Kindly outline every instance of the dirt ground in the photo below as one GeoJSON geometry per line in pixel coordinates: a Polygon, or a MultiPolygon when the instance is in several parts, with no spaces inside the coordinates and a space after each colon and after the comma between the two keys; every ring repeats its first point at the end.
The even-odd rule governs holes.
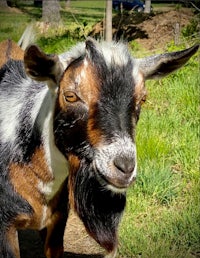
{"type": "MultiPolygon", "coordinates": [[[[65,232],[64,241],[64,258],[102,258],[105,253],[103,249],[87,234],[82,223],[76,215],[71,211],[68,220],[65,232]]],[[[45,258],[43,251],[43,245],[39,234],[37,231],[29,230],[24,230],[19,232],[19,239],[21,258],[45,258]]]]}
{"type": "MultiPolygon", "coordinates": [[[[150,14],[132,13],[133,14],[128,13],[120,14],[116,15],[113,19],[113,34],[115,39],[124,39],[127,41],[131,41],[133,40],[146,50],[164,49],[167,43],[174,40],[175,34],[175,28],[178,24],[180,31],[187,25],[189,24],[191,20],[194,16],[193,10],[188,8],[180,8],[179,10],[175,10],[170,8],[160,8],[162,9],[157,9],[155,13],[150,14]]],[[[102,38],[104,25],[103,20],[95,25],[89,35],[96,38],[102,38]]]]}
{"type": "MultiPolygon", "coordinates": [[[[113,32],[116,39],[122,37],[129,41],[135,39],[144,49],[149,50],[164,48],[167,42],[169,42],[174,39],[175,24],[179,23],[181,29],[189,23],[193,16],[193,13],[191,9],[182,8],[176,11],[168,9],[166,10],[163,9],[158,11],[156,15],[143,15],[135,13],[121,16],[120,14],[113,19],[113,32]]],[[[103,250],[87,235],[81,222],[73,213],[71,213],[67,225],[65,233],[64,242],[65,253],[63,258],[99,258],[103,257],[103,250]]],[[[20,231],[19,233],[21,256],[23,258],[45,258],[43,254],[43,247],[38,233],[34,231],[20,231]]],[[[96,24],[89,35],[97,38],[102,36],[103,26],[103,22],[96,24]]]]}

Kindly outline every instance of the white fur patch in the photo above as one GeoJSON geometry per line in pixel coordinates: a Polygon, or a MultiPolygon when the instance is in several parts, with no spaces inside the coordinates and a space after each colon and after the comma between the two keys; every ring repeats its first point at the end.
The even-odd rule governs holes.
{"type": "Polygon", "coordinates": [[[14,100],[13,99],[12,103],[15,107],[15,109],[16,113],[12,112],[12,111],[7,109],[5,104],[4,107],[5,108],[2,108],[6,110],[1,110],[5,115],[2,120],[1,127],[2,142],[14,142],[14,141],[16,138],[16,128],[18,124],[18,120],[16,114],[17,113],[19,112],[22,106],[22,103],[21,103],[16,100],[14,104],[14,100]]]}
{"type": "MultiPolygon", "coordinates": [[[[8,96],[10,98],[0,97],[1,104],[0,102],[0,109],[1,107],[0,114],[1,126],[0,131],[1,129],[2,142],[14,142],[16,138],[16,130],[17,126],[19,123],[19,114],[21,109],[23,105],[23,101],[26,91],[25,93],[25,89],[23,92],[16,92],[16,94],[12,96],[8,96]]],[[[25,80],[21,81],[23,82],[19,82],[22,84],[22,88],[26,89],[29,84],[29,81],[25,80]]]]}
{"type": "Polygon", "coordinates": [[[68,164],[66,159],[63,155],[58,149],[55,144],[54,136],[53,131],[53,117],[55,102],[55,100],[53,100],[51,95],[49,95],[49,98],[51,98],[51,106],[49,109],[49,113],[44,116],[46,117],[40,117],[42,124],[42,135],[45,153],[46,160],[49,167],[50,171],[54,177],[54,179],[52,189],[52,193],[55,193],[59,188],[60,184],[64,181],[68,174],[68,164]]]}
{"type": "MultiPolygon", "coordinates": [[[[102,41],[104,42],[96,42],[97,50],[100,51],[104,58],[108,66],[113,62],[117,65],[121,66],[122,65],[126,65],[130,57],[129,52],[127,47],[124,43],[114,42],[108,42],[102,41]]],[[[70,50],[60,55],[59,54],[59,59],[64,67],[66,69],[71,62],[77,58],[78,58],[86,53],[85,47],[85,43],[83,42],[78,44],[70,50]]]]}
{"type": "Polygon", "coordinates": [[[104,256],[104,258],[115,258],[117,254],[117,249],[114,250],[110,253],[104,256]]]}
{"type": "Polygon", "coordinates": [[[48,208],[45,204],[45,206],[43,206],[42,219],[41,217],[40,229],[39,230],[43,229],[46,225],[47,217],[47,212],[48,208]]]}
{"type": "Polygon", "coordinates": [[[142,80],[143,80],[143,78],[141,72],[140,73],[139,68],[136,62],[134,62],[133,69],[133,70],[132,74],[136,84],[142,80]]]}
{"type": "Polygon", "coordinates": [[[130,57],[129,54],[127,47],[125,44],[113,42],[101,42],[103,43],[99,44],[101,51],[103,55],[108,66],[113,62],[117,65],[121,66],[122,65],[126,65],[128,62],[130,57]]]}
{"type": "MultiPolygon", "coordinates": [[[[44,89],[37,94],[35,95],[34,104],[31,110],[31,115],[32,123],[34,124],[37,117],[39,113],[40,112],[44,112],[44,110],[41,110],[42,101],[43,102],[45,97],[48,93],[48,87],[46,87],[48,86],[44,87],[44,89]]],[[[50,104],[49,103],[45,103],[46,106],[50,104]]]]}
{"type": "Polygon", "coordinates": [[[40,192],[44,194],[44,195],[48,197],[52,192],[53,182],[47,183],[43,183],[45,182],[40,181],[38,185],[38,188],[40,192]]]}
{"type": "Polygon", "coordinates": [[[59,59],[62,64],[65,70],[67,68],[70,63],[74,60],[78,58],[85,53],[85,43],[83,42],[78,44],[68,51],[59,55],[59,59]]]}

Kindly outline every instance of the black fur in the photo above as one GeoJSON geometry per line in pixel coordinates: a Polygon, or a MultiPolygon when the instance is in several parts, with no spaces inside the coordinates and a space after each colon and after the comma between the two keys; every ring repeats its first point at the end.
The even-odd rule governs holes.
{"type": "MultiPolygon", "coordinates": [[[[89,114],[83,103],[80,101],[67,107],[67,112],[60,110],[59,106],[56,107],[54,122],[54,133],[57,146],[64,155],[72,154],[78,156],[81,161],[78,171],[74,179],[74,189],[75,209],[85,226],[90,235],[104,248],[110,253],[117,247],[117,231],[119,224],[126,202],[126,195],[121,193],[113,193],[112,191],[105,189],[103,185],[99,182],[99,176],[95,170],[92,162],[94,158],[95,148],[90,141],[88,136],[87,127],[88,120],[90,119],[89,114]]],[[[132,74],[133,68],[133,64],[130,56],[126,64],[119,65],[114,62],[107,64],[102,54],[92,45],[86,45],[88,52],[85,57],[93,68],[95,72],[95,78],[98,77],[97,86],[99,93],[99,97],[94,109],[92,116],[95,120],[93,129],[98,129],[108,144],[116,134],[120,136],[125,135],[129,135],[132,139],[133,131],[133,114],[135,109],[134,88],[134,82],[132,74]]]]}
{"type": "MultiPolygon", "coordinates": [[[[10,162],[14,161],[17,162],[28,162],[33,154],[35,149],[41,144],[40,133],[37,124],[33,124],[30,117],[31,111],[33,107],[36,96],[45,86],[45,84],[36,82],[29,79],[26,74],[24,68],[23,61],[10,60],[4,67],[4,75],[1,82],[0,89],[0,94],[6,99],[13,98],[17,97],[20,98],[20,92],[25,95],[21,100],[23,103],[21,110],[16,115],[18,121],[18,125],[16,129],[16,138],[14,143],[9,143],[3,145],[5,146],[0,146],[1,155],[4,156],[4,152],[8,152],[6,156],[11,158],[10,162]],[[22,87],[22,81],[27,81],[28,86],[25,88],[22,87]],[[13,148],[9,149],[10,144],[14,146],[18,146],[13,154],[13,148]]],[[[2,123],[1,119],[3,113],[0,117],[0,124],[2,123]]],[[[0,136],[0,143],[1,141],[1,134],[0,136]]]]}
{"type": "MultiPolygon", "coordinates": [[[[31,215],[33,211],[29,203],[25,200],[14,190],[9,177],[9,165],[13,162],[23,163],[29,161],[36,148],[40,145],[41,141],[37,124],[32,125],[30,114],[31,109],[34,104],[34,100],[38,91],[44,87],[44,84],[34,82],[27,78],[22,61],[9,60],[0,71],[1,78],[0,85],[0,99],[3,98],[9,101],[16,97],[20,98],[25,91],[24,97],[20,101],[23,103],[22,108],[16,115],[18,122],[16,130],[16,137],[11,141],[6,142],[3,138],[1,130],[0,131],[0,257],[15,257],[8,242],[5,243],[5,236],[9,227],[14,221],[15,217],[21,214],[31,215]],[[22,87],[22,81],[26,81],[27,84],[25,88],[22,87]]],[[[1,128],[1,124],[6,113],[1,109],[0,112],[0,130],[1,128]]],[[[10,125],[12,125],[12,121],[10,121],[10,125]]]]}
{"type": "Polygon", "coordinates": [[[81,164],[75,179],[74,193],[75,199],[75,208],[79,216],[83,222],[89,234],[104,248],[108,251],[112,251],[116,247],[117,243],[117,229],[125,206],[126,200],[125,194],[114,194],[113,192],[103,189],[96,177],[93,167],[84,160],[82,160],[81,164]]]}
{"type": "Polygon", "coordinates": [[[9,246],[9,244],[6,240],[6,236],[8,228],[12,225],[13,222],[15,217],[21,214],[25,214],[29,215],[33,212],[32,208],[29,203],[17,194],[10,183],[9,179],[7,175],[5,175],[5,171],[2,171],[0,167],[0,257],[4,258],[6,257],[11,258],[16,256],[13,254],[11,246],[9,246]]]}
{"type": "Polygon", "coordinates": [[[108,141],[114,134],[119,133],[127,133],[131,135],[133,127],[132,121],[132,117],[135,107],[135,102],[133,94],[134,92],[134,82],[132,74],[133,68],[133,64],[130,56],[127,64],[123,64],[119,65],[113,61],[108,65],[107,65],[103,56],[92,48],[92,52],[90,55],[90,59],[95,69],[97,76],[99,79],[99,99],[96,108],[95,119],[96,123],[95,127],[101,129],[104,135],[108,141]]]}

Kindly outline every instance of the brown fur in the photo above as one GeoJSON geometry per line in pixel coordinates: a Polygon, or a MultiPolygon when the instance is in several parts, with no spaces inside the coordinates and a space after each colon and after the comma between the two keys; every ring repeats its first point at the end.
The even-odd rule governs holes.
{"type": "Polygon", "coordinates": [[[134,96],[136,100],[136,105],[141,104],[143,104],[145,102],[147,94],[147,91],[145,87],[145,83],[144,76],[140,73],[139,73],[137,78],[137,82],[136,83],[134,96]]]}
{"type": "Polygon", "coordinates": [[[18,239],[18,234],[15,227],[13,226],[11,226],[8,230],[6,234],[7,234],[7,239],[9,243],[9,244],[13,251],[16,257],[16,258],[20,258],[19,246],[18,239]]]}
{"type": "Polygon", "coordinates": [[[22,60],[23,60],[24,55],[24,51],[13,41],[9,39],[0,43],[0,67],[2,67],[9,59],[22,60]]]}
{"type": "Polygon", "coordinates": [[[98,78],[96,77],[96,73],[92,65],[87,63],[84,63],[78,67],[76,67],[76,64],[69,67],[66,71],[60,83],[60,92],[63,94],[59,94],[59,107],[63,110],[67,110],[68,104],[65,99],[65,92],[70,90],[74,92],[79,96],[81,100],[83,100],[88,107],[89,111],[88,131],[88,135],[90,139],[91,144],[95,146],[101,141],[102,136],[102,132],[98,128],[94,128],[95,106],[99,97],[98,82],[98,78]],[[80,82],[75,83],[80,76],[80,82]]]}
{"type": "Polygon", "coordinates": [[[50,200],[48,205],[50,213],[51,214],[47,222],[46,229],[45,228],[46,231],[44,235],[45,239],[45,254],[47,258],[61,258],[64,250],[63,247],[63,239],[65,227],[68,216],[69,209],[68,200],[68,177],[63,183],[58,191],[51,200],[50,200]]]}
{"type": "Polygon", "coordinates": [[[62,92],[63,93],[59,95],[59,99],[60,107],[65,110],[67,108],[65,99],[64,98],[64,92],[68,91],[72,91],[76,92],[79,97],[84,100],[84,102],[88,105],[92,105],[90,104],[95,103],[98,98],[98,78],[95,77],[95,72],[92,68],[92,67],[88,65],[83,63],[79,67],[75,67],[77,66],[76,64],[72,64],[65,72],[63,77],[60,83],[60,92],[62,92]],[[92,96],[91,94],[92,91],[92,96]]]}
{"type": "MultiPolygon", "coordinates": [[[[65,226],[68,214],[68,194],[67,187],[68,181],[66,179],[58,191],[51,200],[47,203],[43,193],[42,193],[38,187],[39,183],[49,183],[53,181],[53,177],[49,171],[45,159],[44,154],[44,150],[41,148],[36,151],[31,160],[30,164],[25,165],[13,164],[10,167],[10,178],[13,185],[16,191],[26,200],[27,200],[34,210],[33,214],[28,215],[26,214],[21,214],[16,217],[14,225],[15,230],[21,228],[27,228],[40,229],[44,228],[41,234],[43,236],[45,244],[45,254],[47,258],[51,258],[53,257],[58,258],[62,256],[63,250],[63,238],[65,226]]],[[[15,235],[12,230],[10,233],[10,238],[15,235]]],[[[17,247],[15,252],[17,255],[17,247]]]]}
{"type": "Polygon", "coordinates": [[[69,193],[69,200],[70,206],[73,210],[74,208],[74,191],[73,193],[74,186],[74,182],[75,176],[77,173],[78,169],[80,165],[80,161],[78,157],[74,155],[70,155],[69,158],[70,169],[68,185],[69,193]]]}
{"type": "Polygon", "coordinates": [[[10,179],[16,191],[26,200],[30,203],[34,210],[32,217],[28,218],[23,216],[19,216],[14,222],[24,228],[26,227],[39,229],[44,226],[42,221],[43,217],[43,209],[46,204],[46,201],[42,192],[38,188],[40,183],[50,183],[53,179],[52,175],[48,170],[47,163],[46,165],[44,154],[44,149],[38,149],[33,156],[30,164],[11,164],[10,169],[10,179]]]}
{"type": "Polygon", "coordinates": [[[94,112],[93,115],[92,114],[88,122],[88,129],[87,127],[88,132],[88,136],[90,140],[90,142],[93,146],[97,146],[99,143],[100,141],[101,143],[102,134],[101,130],[100,130],[97,128],[95,128],[94,123],[94,118],[93,118],[95,114],[94,112]]]}

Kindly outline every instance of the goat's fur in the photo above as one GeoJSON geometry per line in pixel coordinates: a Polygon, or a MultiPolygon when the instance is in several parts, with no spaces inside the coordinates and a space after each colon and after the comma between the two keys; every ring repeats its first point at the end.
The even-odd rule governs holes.
{"type": "Polygon", "coordinates": [[[2,67],[9,59],[22,60],[24,55],[24,51],[13,41],[8,39],[0,43],[0,67],[2,67]]]}
{"type": "Polygon", "coordinates": [[[197,50],[198,46],[180,52],[163,55],[142,59],[133,59],[125,45],[121,43],[98,43],[89,39],[84,43],[78,44],[74,49],[59,56],[44,54],[37,46],[30,46],[25,52],[24,61],[9,60],[0,70],[0,202],[0,257],[20,257],[16,231],[21,228],[30,228],[42,230],[42,234],[45,239],[45,257],[61,257],[63,252],[63,237],[66,220],[68,215],[69,205],[75,209],[89,233],[113,258],[117,249],[117,230],[126,202],[126,189],[135,180],[137,167],[135,142],[134,138],[136,125],[139,118],[140,108],[146,96],[144,80],[165,75],[183,65],[197,50]],[[63,182],[59,190],[54,188],[55,196],[51,196],[54,183],[61,174],[63,178],[63,182]]]}

